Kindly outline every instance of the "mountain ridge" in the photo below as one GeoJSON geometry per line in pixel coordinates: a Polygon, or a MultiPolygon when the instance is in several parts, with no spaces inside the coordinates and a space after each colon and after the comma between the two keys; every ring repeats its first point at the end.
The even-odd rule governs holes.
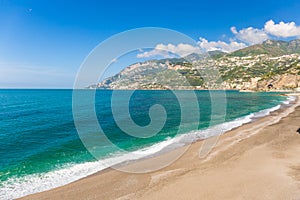
{"type": "Polygon", "coordinates": [[[205,89],[227,89],[250,90],[260,91],[265,90],[279,90],[294,89],[300,87],[300,39],[290,40],[292,41],[267,40],[260,44],[251,46],[229,53],[218,51],[207,52],[207,57],[194,53],[182,58],[170,58],[158,60],[152,60],[136,63],[125,68],[114,76],[110,77],[95,85],[89,86],[89,88],[110,89],[205,89]],[[217,84],[210,80],[208,76],[202,74],[201,71],[207,71],[213,69],[219,72],[219,76],[214,78],[220,82],[217,84]]]}
{"type": "Polygon", "coordinates": [[[274,56],[278,56],[283,55],[295,53],[300,53],[300,39],[290,40],[292,41],[273,40],[267,39],[269,40],[264,41],[263,43],[250,46],[233,52],[227,55],[232,56],[245,56],[262,54],[266,54],[274,56]]]}

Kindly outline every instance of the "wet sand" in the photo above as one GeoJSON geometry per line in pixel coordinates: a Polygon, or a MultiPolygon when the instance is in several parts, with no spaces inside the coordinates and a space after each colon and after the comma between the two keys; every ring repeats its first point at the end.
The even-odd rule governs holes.
{"type": "MultiPolygon", "coordinates": [[[[216,145],[210,153],[203,158],[199,158],[199,152],[204,142],[200,141],[192,144],[186,152],[177,160],[173,164],[158,171],[142,174],[135,174],[122,172],[112,169],[108,169],[67,185],[47,191],[27,196],[21,199],[99,199],[103,200],[110,199],[117,199],[121,200],[130,199],[240,199],[300,199],[300,135],[296,132],[300,125],[300,107],[296,107],[300,104],[299,97],[297,102],[292,106],[284,110],[275,111],[269,116],[260,119],[252,123],[241,126],[220,136],[216,145]]],[[[176,150],[153,158],[140,161],[124,167],[126,169],[134,167],[145,167],[174,155],[176,150]]]]}

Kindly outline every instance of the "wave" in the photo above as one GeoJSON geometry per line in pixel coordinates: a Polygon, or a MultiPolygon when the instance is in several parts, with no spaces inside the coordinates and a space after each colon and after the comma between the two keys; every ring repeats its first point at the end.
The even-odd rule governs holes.
{"type": "Polygon", "coordinates": [[[288,96],[286,101],[283,101],[283,104],[287,105],[290,104],[290,103],[295,101],[296,100],[296,96],[288,96]]]}
{"type": "Polygon", "coordinates": [[[115,153],[112,157],[97,161],[78,164],[75,163],[66,165],[63,168],[45,173],[28,175],[24,177],[11,178],[1,183],[0,194],[0,199],[14,199],[31,194],[48,190],[67,184],[88,176],[117,164],[131,161],[151,156],[183,146],[199,140],[204,139],[224,133],[259,118],[266,116],[282,107],[282,105],[287,105],[296,100],[296,97],[289,96],[286,100],[281,103],[280,105],[241,117],[228,122],[213,126],[207,129],[194,131],[171,138],[167,138],[166,140],[145,148],[129,153],[115,153]]]}

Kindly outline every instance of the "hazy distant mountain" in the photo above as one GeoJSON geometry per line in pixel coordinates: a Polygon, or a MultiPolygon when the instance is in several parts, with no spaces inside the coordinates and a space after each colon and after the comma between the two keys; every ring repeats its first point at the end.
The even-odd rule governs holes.
{"type": "Polygon", "coordinates": [[[267,40],[261,44],[254,45],[228,54],[220,51],[212,51],[205,54],[196,54],[194,53],[182,58],[176,58],[156,60],[152,60],[141,63],[137,63],[127,67],[123,70],[115,75],[106,79],[100,83],[94,85],[89,87],[95,88],[110,89],[203,89],[207,88],[224,89],[257,90],[276,89],[274,90],[291,89],[300,87],[300,40],[296,39],[288,42],[284,41],[267,40]],[[219,77],[216,78],[221,82],[218,86],[208,80],[201,72],[205,69],[211,71],[212,68],[219,71],[219,77]],[[272,88],[268,88],[268,86],[272,85],[272,88]]]}

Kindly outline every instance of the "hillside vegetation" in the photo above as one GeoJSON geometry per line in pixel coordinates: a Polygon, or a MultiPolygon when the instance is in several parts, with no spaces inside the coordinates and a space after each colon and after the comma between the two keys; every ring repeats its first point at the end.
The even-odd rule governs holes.
{"type": "Polygon", "coordinates": [[[133,64],[115,75],[106,79],[100,83],[90,86],[90,88],[111,89],[227,89],[250,90],[260,91],[265,90],[291,90],[300,87],[300,39],[287,42],[283,41],[268,40],[260,44],[255,45],[227,54],[220,51],[216,51],[210,52],[206,55],[191,54],[183,58],[179,58],[145,61],[147,62],[133,64]]]}

